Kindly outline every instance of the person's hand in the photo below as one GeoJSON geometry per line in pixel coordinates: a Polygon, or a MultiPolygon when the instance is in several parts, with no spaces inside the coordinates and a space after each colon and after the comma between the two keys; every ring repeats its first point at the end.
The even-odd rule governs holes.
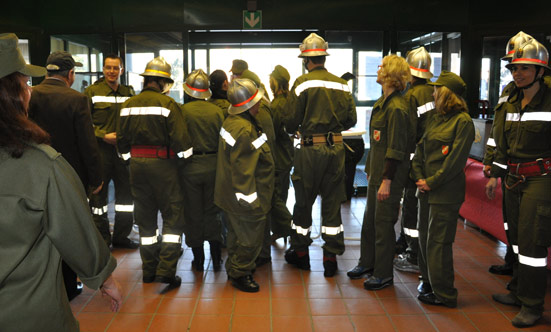
{"type": "Polygon", "coordinates": [[[493,177],[491,177],[488,181],[485,187],[486,194],[488,198],[488,199],[492,200],[495,196],[495,192],[497,187],[497,178],[493,177]]]}
{"type": "Polygon", "coordinates": [[[420,192],[424,193],[424,192],[428,191],[432,190],[431,189],[427,184],[425,179],[420,179],[416,181],[416,185],[420,192]]]}
{"type": "Polygon", "coordinates": [[[104,183],[102,182],[100,185],[92,190],[92,194],[98,194],[101,190],[103,186],[104,183]]]}
{"type": "Polygon", "coordinates": [[[104,135],[103,140],[107,143],[112,145],[116,145],[116,141],[117,137],[116,136],[116,132],[112,132],[112,133],[105,134],[105,137],[104,135]]]}
{"type": "Polygon", "coordinates": [[[122,294],[119,283],[110,275],[104,282],[100,289],[103,296],[109,296],[111,299],[111,304],[110,306],[112,311],[114,312],[118,311],[122,303],[122,294]]]}
{"type": "Polygon", "coordinates": [[[484,165],[483,171],[484,175],[486,178],[490,178],[490,175],[491,165],[484,165]]]}
{"type": "Polygon", "coordinates": [[[391,179],[383,179],[383,180],[379,188],[377,195],[377,200],[379,201],[383,201],[389,198],[390,194],[391,179]]]}

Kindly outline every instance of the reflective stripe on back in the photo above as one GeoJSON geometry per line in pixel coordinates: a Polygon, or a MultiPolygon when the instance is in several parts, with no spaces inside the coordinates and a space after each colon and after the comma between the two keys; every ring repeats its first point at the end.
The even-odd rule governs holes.
{"type": "Polygon", "coordinates": [[[242,199],[250,204],[250,203],[254,202],[257,198],[257,193],[255,192],[249,195],[245,195],[241,193],[235,193],[237,200],[242,199]]]}
{"type": "Polygon", "coordinates": [[[349,85],[336,82],[319,80],[308,80],[298,85],[295,89],[295,94],[298,96],[304,91],[311,88],[323,88],[343,91],[346,92],[350,92],[349,85]]]}
{"type": "Polygon", "coordinates": [[[129,99],[130,97],[107,96],[106,96],[94,96],[90,99],[92,99],[92,103],[102,103],[100,102],[107,103],[122,103],[129,99]]]}
{"type": "Polygon", "coordinates": [[[166,108],[158,106],[153,106],[149,107],[137,107],[123,108],[120,112],[120,116],[128,116],[149,115],[158,115],[166,117],[168,117],[170,113],[170,110],[166,108]]]}

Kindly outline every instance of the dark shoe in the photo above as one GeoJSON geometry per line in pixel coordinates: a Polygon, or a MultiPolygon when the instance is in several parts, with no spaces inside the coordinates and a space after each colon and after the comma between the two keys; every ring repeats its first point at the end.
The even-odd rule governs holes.
{"type": "Polygon", "coordinates": [[[365,274],[371,274],[373,271],[373,269],[369,269],[358,265],[351,270],[347,272],[347,276],[351,279],[360,279],[365,274]]]}
{"type": "Polygon", "coordinates": [[[155,280],[155,275],[151,275],[153,276],[143,276],[142,279],[143,283],[153,283],[155,280]]]}
{"type": "Polygon", "coordinates": [[[113,248],[131,249],[135,249],[139,248],[139,243],[130,239],[126,238],[125,240],[114,242],[112,244],[113,248]]]}
{"type": "Polygon", "coordinates": [[[398,255],[405,253],[407,248],[408,248],[407,242],[405,236],[402,234],[401,233],[395,244],[395,253],[398,255]]]}
{"type": "Polygon", "coordinates": [[[525,307],[522,307],[520,312],[512,319],[512,325],[520,328],[532,326],[542,317],[542,313],[536,313],[529,309],[525,307]]]}
{"type": "Polygon", "coordinates": [[[217,272],[221,270],[222,261],[221,254],[221,243],[212,241],[210,243],[209,241],[211,256],[214,271],[217,272]]]}
{"type": "Polygon", "coordinates": [[[181,283],[181,278],[178,276],[170,277],[162,276],[158,276],[155,278],[155,282],[166,284],[168,284],[162,291],[161,289],[161,294],[164,294],[173,289],[180,287],[181,283]]]}
{"type": "Polygon", "coordinates": [[[429,294],[427,293],[432,293],[432,288],[430,284],[430,283],[422,281],[421,280],[417,288],[417,289],[420,295],[429,294]]]}
{"type": "Polygon", "coordinates": [[[260,267],[267,264],[271,262],[271,257],[258,257],[255,261],[256,268],[260,267]]]}
{"type": "Polygon", "coordinates": [[[493,300],[499,303],[512,306],[516,306],[520,307],[521,303],[516,296],[512,293],[508,293],[506,294],[493,294],[492,296],[493,300]]]}
{"type": "Polygon", "coordinates": [[[288,249],[285,253],[284,257],[287,263],[294,265],[298,268],[304,270],[310,270],[309,254],[308,251],[297,251],[293,249],[288,249]]]}
{"type": "Polygon", "coordinates": [[[418,295],[418,300],[426,304],[440,306],[447,306],[445,303],[438,299],[434,293],[432,292],[428,293],[418,295]]]}
{"type": "Polygon", "coordinates": [[[331,253],[327,252],[324,251],[323,261],[324,271],[324,277],[333,277],[336,273],[338,269],[337,261],[336,259],[336,255],[331,253]]]}
{"type": "Polygon", "coordinates": [[[417,275],[420,271],[418,265],[412,263],[409,258],[410,258],[408,254],[402,254],[395,258],[393,262],[394,268],[400,271],[405,272],[417,273],[417,275]]]}
{"type": "Polygon", "coordinates": [[[384,288],[393,284],[393,278],[391,277],[386,278],[382,279],[374,276],[371,276],[365,280],[364,283],[364,288],[367,290],[379,290],[384,288]]]}
{"type": "Polygon", "coordinates": [[[251,293],[260,291],[259,290],[259,286],[254,280],[251,274],[237,278],[231,278],[230,276],[229,280],[231,280],[232,286],[233,286],[238,289],[245,292],[251,292],[251,293]]]}
{"type": "Polygon", "coordinates": [[[513,269],[512,265],[508,264],[504,264],[502,265],[494,265],[490,266],[489,271],[491,273],[501,275],[512,275],[513,273],[513,269]]]}
{"type": "Polygon", "coordinates": [[[197,271],[204,271],[204,260],[205,258],[204,253],[203,246],[199,247],[193,247],[192,250],[194,258],[191,264],[193,268],[197,271]]]}

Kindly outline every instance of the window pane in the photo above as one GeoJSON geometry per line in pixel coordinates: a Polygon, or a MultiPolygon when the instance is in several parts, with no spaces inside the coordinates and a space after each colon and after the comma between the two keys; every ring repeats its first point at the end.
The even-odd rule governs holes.
{"type": "Polygon", "coordinates": [[[75,67],[75,72],[89,72],[90,70],[88,54],[89,50],[87,46],[82,45],[70,42],[68,44],[68,52],[73,56],[74,60],[83,64],[83,66],[81,67],[75,67]]]}
{"type": "Polygon", "coordinates": [[[479,99],[482,100],[489,100],[489,91],[490,69],[490,58],[484,58],[482,59],[481,70],[481,79],[480,90],[479,99]]]}
{"type": "Polygon", "coordinates": [[[513,80],[511,72],[505,66],[510,62],[501,60],[500,75],[500,83],[499,94],[501,94],[501,93],[507,84],[513,80]]]}
{"type": "Polygon", "coordinates": [[[154,53],[127,53],[126,58],[126,71],[128,75],[128,84],[134,88],[136,93],[139,93],[143,88],[143,77],[139,75],[145,71],[146,64],[154,58],[154,53]]]}
{"type": "Polygon", "coordinates": [[[50,45],[51,52],[59,51],[63,51],[64,49],[64,43],[62,39],[51,37],[50,39],[51,47],[50,45]]]}
{"type": "Polygon", "coordinates": [[[183,50],[160,50],[160,54],[171,66],[171,77],[174,81],[174,84],[171,89],[169,95],[178,102],[183,103],[183,97],[184,93],[183,88],[184,75],[183,72],[183,50]]]}
{"type": "Polygon", "coordinates": [[[381,95],[381,86],[376,82],[378,67],[382,61],[382,57],[381,52],[369,51],[358,52],[358,101],[377,100],[381,95]]]}

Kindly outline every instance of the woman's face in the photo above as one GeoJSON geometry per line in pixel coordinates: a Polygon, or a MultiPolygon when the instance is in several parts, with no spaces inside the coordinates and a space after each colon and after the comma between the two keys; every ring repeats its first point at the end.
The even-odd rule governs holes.
{"type": "Polygon", "coordinates": [[[527,86],[533,82],[537,74],[537,70],[535,65],[525,64],[516,64],[511,66],[510,70],[512,74],[515,85],[520,88],[527,86]]]}
{"type": "Polygon", "coordinates": [[[384,80],[383,81],[384,65],[382,62],[381,65],[378,66],[377,77],[377,78],[376,82],[381,85],[382,85],[384,80]]]}
{"type": "Polygon", "coordinates": [[[20,75],[19,78],[18,78],[22,87],[22,96],[21,96],[23,104],[23,107],[27,110],[29,105],[31,94],[32,89],[31,88],[27,83],[29,79],[29,76],[24,75],[20,75]]]}

